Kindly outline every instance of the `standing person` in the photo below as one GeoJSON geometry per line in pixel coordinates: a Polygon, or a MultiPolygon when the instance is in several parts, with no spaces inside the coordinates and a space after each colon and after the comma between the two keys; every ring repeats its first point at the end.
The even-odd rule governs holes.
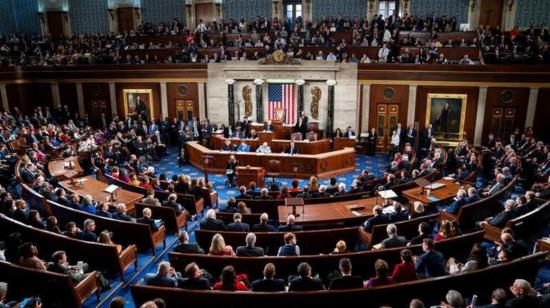
{"type": "Polygon", "coordinates": [[[375,128],[373,127],[370,132],[367,138],[367,155],[372,156],[374,156],[376,151],[376,145],[378,136],[375,128]]]}
{"type": "Polygon", "coordinates": [[[302,139],[305,139],[308,128],[308,118],[305,113],[305,111],[302,111],[300,117],[297,122],[296,122],[294,131],[296,132],[300,132],[302,135],[302,139]]]}
{"type": "Polygon", "coordinates": [[[397,130],[393,130],[391,138],[390,147],[390,148],[388,152],[387,160],[390,160],[399,149],[400,141],[400,137],[397,133],[397,130]]]}
{"type": "Polygon", "coordinates": [[[235,176],[236,166],[237,168],[237,163],[236,159],[234,155],[231,155],[228,162],[226,166],[226,170],[227,182],[231,187],[235,186],[234,180],[235,176]]]}

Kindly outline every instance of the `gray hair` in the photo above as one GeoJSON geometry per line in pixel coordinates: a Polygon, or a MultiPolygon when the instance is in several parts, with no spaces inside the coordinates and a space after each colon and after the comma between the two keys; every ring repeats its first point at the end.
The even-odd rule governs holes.
{"type": "Polygon", "coordinates": [[[261,214],[260,219],[261,222],[267,222],[269,218],[267,212],[266,214],[265,212],[261,214]]]}
{"type": "Polygon", "coordinates": [[[396,234],[397,230],[397,228],[395,224],[388,224],[386,228],[387,233],[390,234],[396,234]]]}
{"type": "Polygon", "coordinates": [[[207,211],[206,216],[208,218],[216,219],[216,213],[214,209],[211,209],[207,211]]]}
{"type": "Polygon", "coordinates": [[[253,233],[248,233],[245,239],[247,246],[254,246],[256,241],[256,235],[253,233]]]}
{"type": "Polygon", "coordinates": [[[447,293],[445,298],[447,303],[453,307],[462,307],[464,304],[464,300],[462,296],[458,291],[454,290],[449,290],[447,293]]]}
{"type": "Polygon", "coordinates": [[[1,300],[6,296],[8,288],[8,284],[4,282],[0,282],[0,300],[1,300]]]}

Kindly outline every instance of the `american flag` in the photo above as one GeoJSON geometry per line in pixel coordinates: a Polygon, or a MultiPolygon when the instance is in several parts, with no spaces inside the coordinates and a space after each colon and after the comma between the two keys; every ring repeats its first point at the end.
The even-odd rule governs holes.
{"type": "Polygon", "coordinates": [[[269,119],[276,119],[276,108],[285,108],[285,124],[293,124],[296,120],[296,101],[295,84],[270,83],[268,86],[268,113],[269,119]]]}

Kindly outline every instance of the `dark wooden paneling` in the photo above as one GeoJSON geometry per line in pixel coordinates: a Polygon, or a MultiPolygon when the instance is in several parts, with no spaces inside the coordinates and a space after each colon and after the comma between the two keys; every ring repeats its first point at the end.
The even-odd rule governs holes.
{"type": "Polygon", "coordinates": [[[126,32],[129,31],[134,30],[134,8],[130,7],[123,7],[117,9],[118,25],[118,29],[120,33],[126,32]]]}
{"type": "Polygon", "coordinates": [[[196,3],[195,6],[195,13],[197,26],[199,24],[199,20],[202,19],[205,23],[205,24],[211,21],[215,20],[215,9],[213,4],[211,3],[196,3]]]}
{"type": "Polygon", "coordinates": [[[547,101],[550,96],[550,88],[541,88],[539,91],[533,128],[535,136],[539,137],[545,140],[545,142],[550,142],[550,135],[549,131],[550,125],[549,123],[550,119],[550,103],[547,101]]]}
{"type": "Polygon", "coordinates": [[[48,32],[53,35],[64,35],[64,24],[63,20],[64,16],[65,13],[60,11],[47,11],[47,16],[48,32]]]}
{"type": "Polygon", "coordinates": [[[60,83],[59,86],[60,103],[63,105],[67,105],[72,115],[73,114],[77,112],[78,112],[78,99],[76,87],[76,84],[72,83],[60,83]]]}
{"type": "Polygon", "coordinates": [[[474,136],[476,124],[476,117],[479,91],[477,87],[459,87],[431,86],[418,86],[417,91],[415,118],[419,123],[419,126],[422,131],[425,127],[426,116],[427,98],[428,94],[432,93],[451,94],[467,94],[467,102],[465,120],[464,130],[467,134],[467,138],[472,144],[474,136]]]}
{"type": "Polygon", "coordinates": [[[168,108],[168,112],[170,119],[176,117],[176,100],[193,100],[193,114],[199,117],[199,102],[198,83],[168,83],[167,86],[168,108]],[[181,86],[185,86],[187,89],[185,95],[182,95],[178,89],[181,86]]]}
{"type": "Polygon", "coordinates": [[[124,106],[124,100],[123,89],[152,89],[153,108],[153,112],[151,114],[152,118],[156,119],[160,119],[161,113],[161,106],[160,87],[160,83],[117,83],[116,86],[117,108],[117,113],[122,116],[125,115],[124,106]]]}
{"type": "Polygon", "coordinates": [[[481,0],[481,5],[479,19],[479,25],[489,25],[493,28],[500,27],[502,19],[503,5],[504,0],[481,0]]]}
{"type": "Polygon", "coordinates": [[[376,120],[377,106],[379,103],[390,104],[395,104],[399,105],[400,111],[399,116],[399,120],[404,129],[409,123],[405,122],[407,121],[408,103],[409,87],[405,85],[371,85],[369,110],[363,111],[368,113],[364,115],[369,117],[369,128],[363,128],[363,130],[370,130],[371,128],[376,126],[376,120]],[[395,91],[395,95],[390,99],[384,98],[384,92],[386,88],[391,88],[395,91]]]}
{"type": "MultiPolygon", "coordinates": [[[[491,131],[491,121],[493,108],[498,107],[507,108],[515,108],[516,112],[514,120],[514,127],[518,127],[523,132],[525,124],[527,108],[529,97],[530,88],[505,88],[491,87],[493,88],[488,88],[486,102],[485,115],[483,125],[483,131],[482,142],[484,143],[488,140],[488,135],[491,131]],[[508,102],[504,102],[500,95],[504,91],[510,91],[512,94],[512,100],[508,102]]],[[[496,132],[495,134],[499,137],[505,138],[505,136],[499,136],[496,132]]]]}
{"type": "Polygon", "coordinates": [[[7,84],[7,93],[10,109],[17,106],[21,112],[28,114],[32,114],[33,109],[40,105],[43,108],[48,105],[52,111],[53,102],[51,89],[51,85],[48,83],[28,83],[24,84],[7,84]]]}
{"type": "Polygon", "coordinates": [[[103,106],[102,110],[104,111],[108,119],[111,117],[110,96],[109,87],[109,83],[83,83],[83,97],[85,109],[85,113],[88,114],[90,121],[95,122],[101,117],[101,113],[99,111],[99,106],[103,106]]]}

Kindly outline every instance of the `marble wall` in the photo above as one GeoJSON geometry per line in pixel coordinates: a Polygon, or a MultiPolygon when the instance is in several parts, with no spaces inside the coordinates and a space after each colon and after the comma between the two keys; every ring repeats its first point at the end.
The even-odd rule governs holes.
{"type": "MultiPolygon", "coordinates": [[[[317,85],[322,91],[319,108],[319,126],[325,129],[327,118],[328,96],[328,87],[325,80],[333,79],[337,81],[335,88],[335,114],[334,127],[346,127],[350,125],[356,128],[357,102],[357,66],[353,64],[346,64],[321,61],[313,61],[303,62],[299,65],[259,65],[255,62],[235,63],[213,63],[208,65],[208,81],[207,90],[208,118],[214,123],[228,123],[228,103],[226,78],[235,80],[235,102],[240,104],[240,111],[241,119],[244,114],[244,103],[242,99],[242,88],[249,84],[252,88],[253,105],[255,105],[255,90],[254,79],[273,80],[291,82],[301,79],[305,80],[304,91],[304,107],[310,121],[315,121],[310,115],[311,89],[317,85]]],[[[263,102],[264,114],[267,120],[267,83],[263,83],[263,102]]],[[[254,106],[252,119],[256,121],[256,110],[254,106]]]]}

